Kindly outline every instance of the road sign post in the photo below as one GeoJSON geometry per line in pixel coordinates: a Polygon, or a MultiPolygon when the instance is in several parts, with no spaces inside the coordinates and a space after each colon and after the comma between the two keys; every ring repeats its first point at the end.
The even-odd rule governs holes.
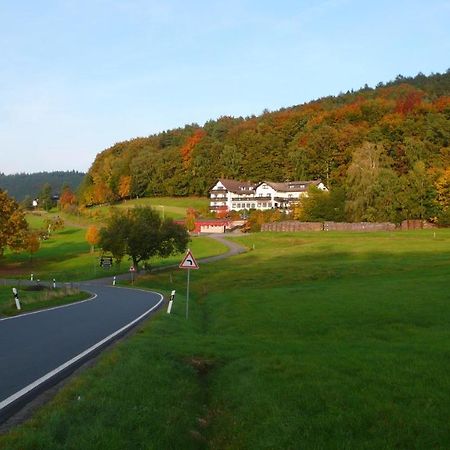
{"type": "Polygon", "coordinates": [[[197,263],[190,250],[188,248],[188,250],[184,258],[180,264],[178,268],[187,269],[187,288],[186,293],[187,291],[186,300],[186,319],[188,319],[189,313],[189,300],[190,278],[190,270],[193,269],[199,269],[199,267],[197,263]]]}

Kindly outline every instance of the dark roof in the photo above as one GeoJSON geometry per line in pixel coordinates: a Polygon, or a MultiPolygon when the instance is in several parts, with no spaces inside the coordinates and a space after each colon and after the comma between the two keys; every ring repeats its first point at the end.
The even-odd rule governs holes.
{"type": "Polygon", "coordinates": [[[302,181],[276,182],[264,181],[258,183],[254,183],[234,180],[226,179],[219,179],[218,181],[224,186],[227,191],[239,194],[249,194],[254,193],[255,189],[262,184],[265,183],[274,189],[279,192],[302,192],[307,191],[310,185],[318,186],[321,182],[320,178],[316,180],[302,181]]]}
{"type": "Polygon", "coordinates": [[[249,193],[254,192],[255,186],[257,186],[253,183],[226,179],[220,179],[218,180],[225,188],[225,189],[231,192],[238,193],[249,193]]]}
{"type": "Polygon", "coordinates": [[[299,192],[307,191],[310,185],[314,185],[316,186],[322,182],[319,178],[318,180],[302,181],[297,181],[281,182],[283,183],[277,182],[271,182],[267,181],[259,183],[258,186],[264,183],[270,186],[274,189],[279,192],[299,192]]]}

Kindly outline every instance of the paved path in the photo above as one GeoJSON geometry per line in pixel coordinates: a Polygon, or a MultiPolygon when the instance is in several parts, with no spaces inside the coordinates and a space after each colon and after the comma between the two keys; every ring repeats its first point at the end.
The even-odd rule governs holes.
{"type": "MultiPolygon", "coordinates": [[[[216,261],[240,254],[245,252],[248,250],[241,245],[227,239],[226,240],[227,234],[210,234],[205,236],[207,236],[219,242],[228,247],[228,251],[224,253],[206,258],[196,259],[199,265],[216,261]]],[[[109,277],[100,278],[89,281],[90,284],[99,285],[111,285],[112,283],[113,276],[107,276],[109,277]]],[[[170,269],[178,268],[178,264],[171,265],[152,268],[152,272],[160,271],[170,269]]],[[[116,280],[130,280],[130,273],[123,273],[125,274],[116,275],[116,280]]],[[[145,274],[147,272],[144,271],[141,273],[145,274]]],[[[180,263],[182,259],[180,256],[180,263]]]]}

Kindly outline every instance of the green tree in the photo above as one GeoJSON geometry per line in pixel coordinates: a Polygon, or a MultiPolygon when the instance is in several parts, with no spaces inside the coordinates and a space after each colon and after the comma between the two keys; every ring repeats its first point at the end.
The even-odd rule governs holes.
{"type": "Polygon", "coordinates": [[[52,208],[53,204],[52,195],[52,188],[50,184],[49,183],[45,183],[42,188],[39,194],[39,204],[44,210],[48,211],[52,208]]]}
{"type": "Polygon", "coordinates": [[[414,164],[413,168],[405,177],[405,186],[404,190],[405,196],[404,202],[407,213],[407,218],[414,219],[429,219],[437,215],[438,211],[436,201],[436,192],[431,178],[427,171],[423,161],[419,161],[414,164]]]}
{"type": "Polygon", "coordinates": [[[303,198],[299,204],[299,213],[296,218],[305,221],[333,221],[340,222],[345,220],[345,192],[343,188],[335,188],[330,191],[323,191],[312,185],[308,193],[308,197],[303,198]]]}
{"type": "Polygon", "coordinates": [[[365,142],[362,146],[355,150],[352,160],[347,173],[347,196],[346,211],[350,220],[355,222],[362,221],[372,221],[377,219],[374,217],[376,192],[374,188],[379,177],[382,168],[384,164],[383,160],[385,155],[383,146],[368,142],[365,142]]]}
{"type": "Polygon", "coordinates": [[[149,207],[136,208],[123,212],[115,210],[107,222],[107,226],[100,230],[99,246],[105,251],[111,252],[116,260],[120,261],[125,255],[129,255],[136,268],[141,261],[145,261],[154,256],[167,257],[174,254],[183,252],[187,247],[189,236],[187,230],[180,225],[174,223],[172,219],[162,220],[159,214],[149,207]]]}

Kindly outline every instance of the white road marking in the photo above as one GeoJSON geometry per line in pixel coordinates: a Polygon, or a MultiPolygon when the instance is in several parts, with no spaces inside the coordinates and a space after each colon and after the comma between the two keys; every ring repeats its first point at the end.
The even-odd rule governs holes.
{"type": "Polygon", "coordinates": [[[63,308],[73,306],[89,301],[94,300],[97,296],[97,294],[93,294],[93,296],[87,299],[67,304],[49,308],[42,309],[40,310],[27,313],[20,314],[15,316],[8,317],[0,319],[0,323],[2,321],[8,320],[17,319],[31,315],[37,314],[45,312],[63,308]]]}
{"type": "Polygon", "coordinates": [[[164,298],[161,294],[151,291],[139,289],[140,290],[147,293],[151,292],[156,294],[161,297],[158,303],[135,319],[118,330],[103,339],[68,361],[64,363],[55,369],[49,372],[40,378],[4,400],[0,402],[0,411],[6,407],[53,377],[62,371],[83,358],[119,334],[132,326],[137,322],[159,306],[163,302],[164,298]]]}

